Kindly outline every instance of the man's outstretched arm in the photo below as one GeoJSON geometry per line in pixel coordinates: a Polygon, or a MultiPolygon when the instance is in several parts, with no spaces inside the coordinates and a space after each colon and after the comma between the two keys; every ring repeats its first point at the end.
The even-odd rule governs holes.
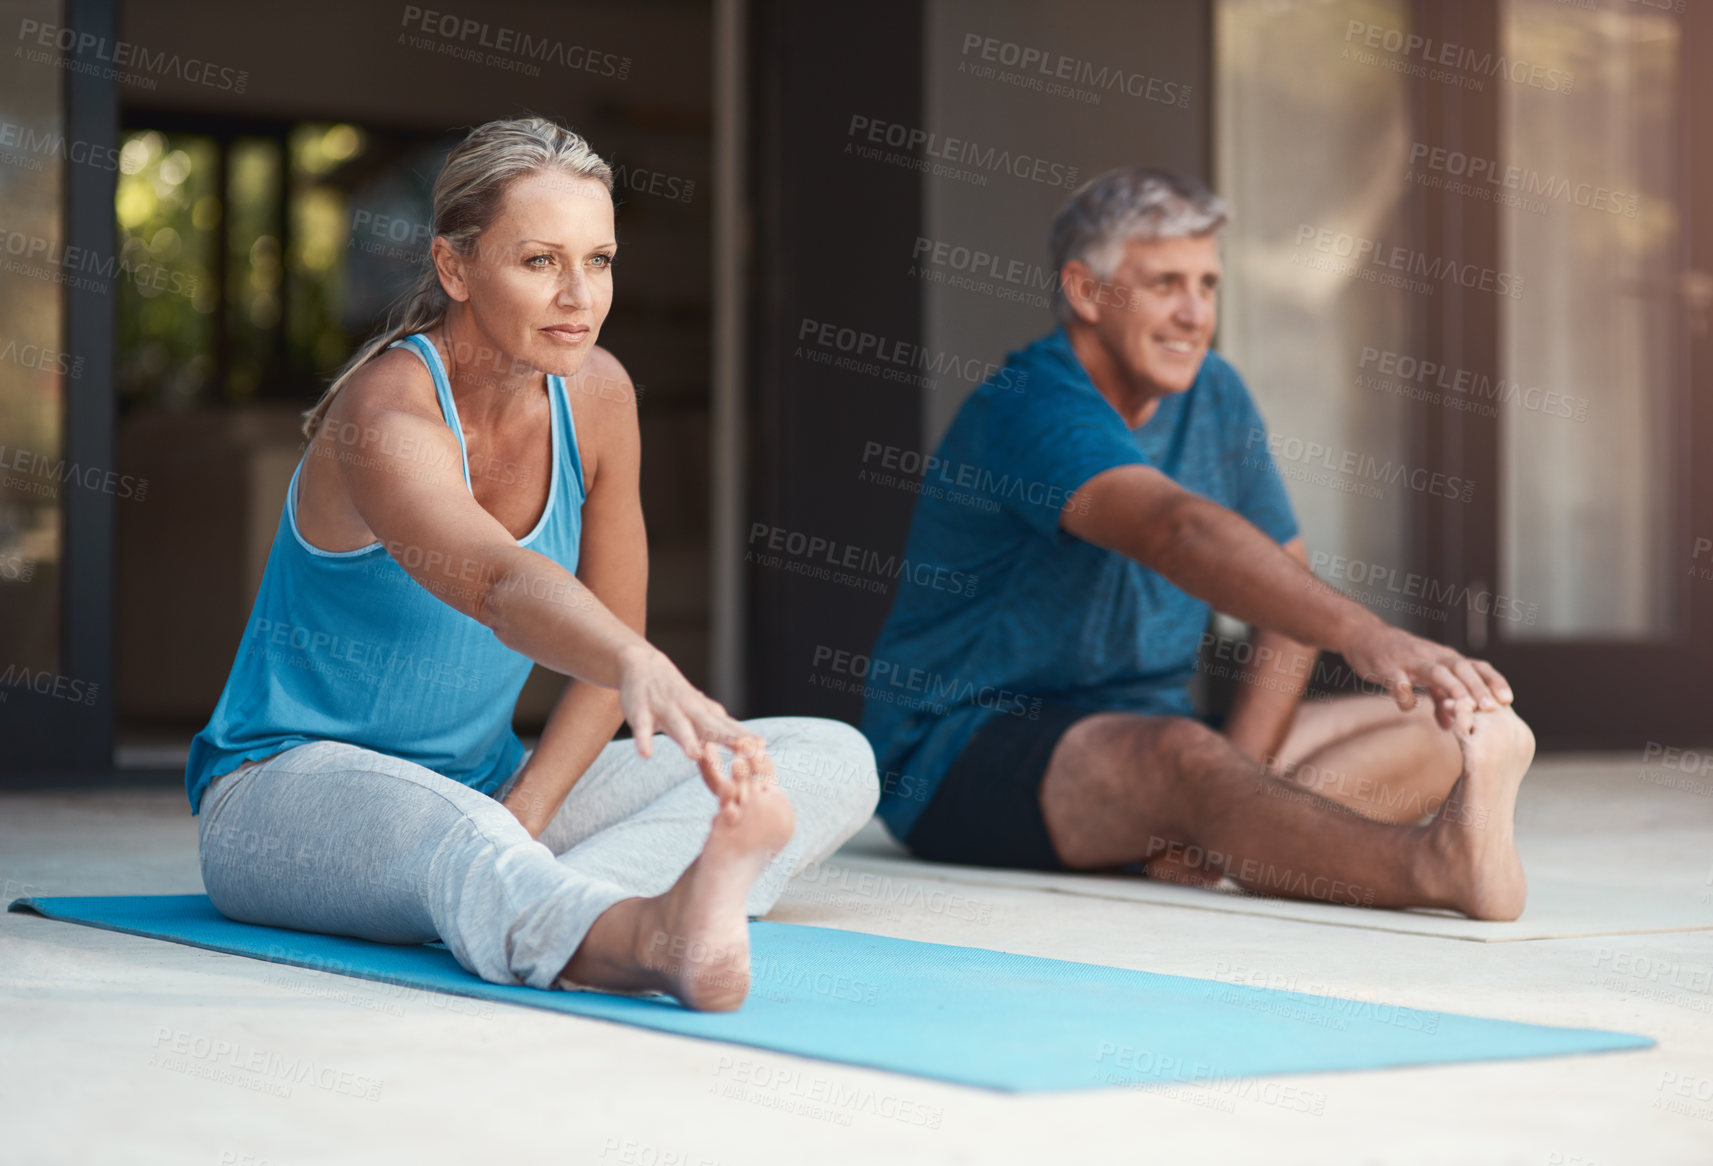
{"type": "MultiPolygon", "coordinates": [[[[1292,728],[1297,711],[1319,653],[1313,646],[1302,644],[1279,632],[1257,627],[1252,634],[1254,672],[1245,672],[1238,685],[1222,731],[1235,746],[1264,767],[1271,768],[1292,728]]],[[[1282,545],[1283,551],[1306,566],[1308,556],[1300,536],[1282,545]]]]}
{"type": "Polygon", "coordinates": [[[1494,709],[1512,700],[1511,688],[1492,666],[1391,626],[1323,582],[1253,525],[1232,511],[1185,489],[1151,466],[1129,465],[1106,470],[1086,482],[1061,511],[1060,526],[1072,535],[1134,559],[1221,611],[1309,646],[1340,652],[1360,676],[1386,687],[1402,710],[1415,707],[1414,685],[1429,689],[1438,701],[1470,699],[1480,709],[1494,709]]]}

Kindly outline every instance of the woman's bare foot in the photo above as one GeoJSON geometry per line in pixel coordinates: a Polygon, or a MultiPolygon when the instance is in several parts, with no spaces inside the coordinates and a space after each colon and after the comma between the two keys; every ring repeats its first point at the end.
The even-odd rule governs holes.
{"type": "Polygon", "coordinates": [[[1445,886],[1444,903],[1476,920],[1509,921],[1520,917],[1526,901],[1526,876],[1514,844],[1513,821],[1517,791],[1533,759],[1535,742],[1532,732],[1508,705],[1497,711],[1474,713],[1470,732],[1465,730],[1468,714],[1460,711],[1461,723],[1454,731],[1465,760],[1463,771],[1428,828],[1429,847],[1440,873],[1435,881],[1445,886]]]}
{"type": "Polygon", "coordinates": [[[794,830],[794,813],[786,795],[774,784],[756,784],[746,791],[741,802],[728,802],[716,814],[703,850],[669,891],[654,898],[624,900],[601,915],[563,972],[564,979],[594,987],[625,990],[652,989],[666,991],[690,1009],[725,1012],[736,1009],[747,996],[750,972],[746,902],[751,886],[770,860],[785,847],[794,830]]]}

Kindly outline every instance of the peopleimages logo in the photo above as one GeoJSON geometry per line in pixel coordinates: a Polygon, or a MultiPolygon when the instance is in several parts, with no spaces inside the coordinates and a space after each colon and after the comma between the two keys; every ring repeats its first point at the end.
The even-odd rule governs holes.
{"type": "MultiPolygon", "coordinates": [[[[1344,478],[1361,479],[1382,485],[1402,484],[1407,488],[1428,495],[1467,502],[1473,498],[1474,482],[1459,477],[1425,469],[1349,449],[1339,449],[1318,441],[1251,428],[1246,439],[1244,468],[1264,468],[1266,461],[1252,450],[1260,444],[1273,458],[1325,470],[1344,478]]],[[[1287,467],[1278,467],[1280,474],[1299,480],[1307,480],[1287,467]]],[[[1372,487],[1351,491],[1371,497],[1384,496],[1372,487]]],[[[1331,484],[1336,478],[1324,482],[1316,480],[1314,484],[1331,484]]]]}
{"type": "Polygon", "coordinates": [[[1345,56],[1351,56],[1351,42],[1359,42],[1358,49],[1377,49],[1398,58],[1395,65],[1396,71],[1437,81],[1452,80],[1431,67],[1439,66],[1462,73],[1479,88],[1478,78],[1500,78],[1546,91],[1567,94],[1572,91],[1574,80],[1573,72],[1490,51],[1482,51],[1395,28],[1354,19],[1347,21],[1345,56]]]}
{"type": "MultiPolygon", "coordinates": [[[[99,684],[45,670],[33,671],[27,667],[12,664],[0,676],[0,690],[21,688],[43,695],[91,706],[95,705],[100,688],[99,684]]],[[[0,691],[0,699],[4,699],[6,692],[0,691]]]]}
{"type": "Polygon", "coordinates": [[[430,49],[444,55],[538,75],[539,61],[618,80],[628,79],[632,62],[631,57],[564,42],[449,12],[408,5],[403,6],[400,25],[411,32],[401,33],[399,42],[418,49],[430,49]],[[412,32],[425,35],[413,38],[412,32]]]}
{"type": "Polygon", "coordinates": [[[921,168],[927,168],[936,159],[990,173],[1006,173],[1016,177],[1068,188],[1077,186],[1079,167],[946,135],[924,129],[852,114],[846,135],[857,143],[847,142],[845,151],[875,160],[884,160],[878,152],[860,143],[891,147],[913,156],[920,154],[921,168]]]}
{"type": "MultiPolygon", "coordinates": [[[[1057,514],[1075,499],[1078,513],[1089,513],[1087,496],[1079,496],[1062,485],[1029,480],[970,463],[946,460],[934,455],[868,440],[864,447],[862,459],[865,466],[874,458],[886,469],[909,475],[920,475],[923,483],[973,492],[974,496],[953,495],[951,500],[990,503],[983,509],[998,510],[998,499],[1007,498],[1017,503],[1046,507],[1057,514]]],[[[946,496],[943,490],[934,496],[946,496]]]]}
{"type": "MultiPolygon", "coordinates": [[[[148,480],[97,466],[86,466],[62,458],[54,459],[30,450],[0,445],[0,471],[13,470],[39,478],[53,478],[60,484],[71,484],[124,499],[143,501],[147,494],[148,480]]],[[[57,497],[57,489],[46,482],[35,482],[6,475],[1,481],[13,488],[48,497],[57,497]]]]}
{"type": "Polygon", "coordinates": [[[116,271],[134,281],[140,289],[194,297],[198,284],[197,278],[153,263],[133,263],[126,258],[64,243],[60,240],[9,229],[0,224],[0,270],[40,279],[76,289],[107,294],[116,271]]]}
{"type": "Polygon", "coordinates": [[[964,358],[948,351],[936,351],[908,342],[895,340],[868,331],[804,317],[799,324],[797,356],[826,357],[822,362],[854,371],[877,374],[887,379],[933,387],[932,377],[950,374],[969,384],[991,383],[997,391],[1024,392],[1028,372],[977,358],[964,358]],[[833,353],[849,354],[848,363],[836,363],[833,353]],[[814,349],[827,350],[818,355],[814,349]]]}
{"type": "MultiPolygon", "coordinates": [[[[1586,421],[1591,404],[1586,399],[1525,384],[1518,380],[1485,374],[1366,345],[1360,353],[1359,368],[1363,374],[1377,373],[1398,383],[1481,401],[1497,402],[1580,422],[1586,421]]],[[[1360,387],[1387,389],[1389,385],[1368,375],[1359,375],[1356,384],[1360,387]]],[[[1447,398],[1431,391],[1420,395],[1431,403],[1439,403],[1447,398]]],[[[1493,416],[1495,411],[1489,410],[1482,415],[1493,416]]]]}
{"type": "Polygon", "coordinates": [[[250,1047],[240,1042],[160,1026],[156,1033],[149,1065],[290,1098],[292,1085],[306,1084],[323,1091],[378,1102],[383,1088],[382,1081],[299,1056],[283,1054],[275,1050],[250,1047]]]}
{"type": "Polygon", "coordinates": [[[31,126],[0,119],[0,161],[38,171],[44,170],[43,159],[53,158],[79,165],[90,165],[102,170],[134,173],[141,166],[125,164],[120,149],[107,145],[98,145],[82,140],[69,139],[57,131],[38,131],[31,126]],[[12,149],[21,150],[22,154],[11,154],[12,149]]]}
{"type": "Polygon", "coordinates": [[[1322,254],[1351,260],[1352,270],[1361,271],[1368,267],[1380,268],[1437,281],[1449,280],[1462,286],[1512,298],[1521,298],[1523,276],[1425,253],[1403,246],[1301,223],[1294,238],[1298,247],[1307,244],[1322,254]]]}
{"type": "Polygon", "coordinates": [[[1574,182],[1569,178],[1515,165],[1500,165],[1497,160],[1415,141],[1411,144],[1410,163],[1422,163],[1430,170],[1530,196],[1569,203],[1576,206],[1630,218],[1637,217],[1640,196],[1585,182],[1574,182]]]}
{"type": "Polygon", "coordinates": [[[1367,588],[1370,597],[1390,596],[1423,600],[1423,605],[1394,606],[1394,610],[1406,610],[1411,614],[1438,614],[1443,623],[1445,609],[1459,607],[1498,619],[1533,626],[1538,620],[1539,605],[1481,588],[1473,590],[1466,584],[1445,581],[1397,568],[1317,550],[1310,555],[1310,568],[1317,576],[1367,588]]]}
{"type": "Polygon", "coordinates": [[[12,363],[28,369],[79,379],[84,365],[84,358],[30,343],[20,345],[13,339],[0,337],[0,362],[12,363]]]}
{"type": "Polygon", "coordinates": [[[964,35],[961,54],[967,59],[972,53],[981,61],[1016,69],[1015,73],[1000,72],[990,67],[974,66],[966,60],[960,64],[960,72],[969,70],[978,76],[1053,95],[1071,97],[1089,104],[1099,104],[1104,90],[1187,109],[1191,99],[1192,86],[1120,67],[1101,65],[1063,53],[970,32],[964,35]]]}
{"type": "Polygon", "coordinates": [[[256,619],[249,653],[262,655],[279,663],[296,663],[284,650],[289,649],[304,654],[303,666],[313,671],[325,671],[316,664],[323,663],[349,679],[364,679],[384,689],[395,679],[426,681],[455,691],[480,691],[485,680],[482,670],[400,651],[396,644],[379,644],[357,640],[313,628],[260,618],[256,619]]]}
{"type": "Polygon", "coordinates": [[[919,280],[961,290],[971,291],[994,298],[1044,308],[1050,305],[1052,292],[1060,280],[1057,273],[1041,265],[1017,259],[1006,259],[981,249],[918,237],[912,252],[912,263],[908,273],[919,280]]]}
{"type": "Polygon", "coordinates": [[[974,596],[979,580],[978,575],[892,554],[883,555],[878,551],[761,522],[752,522],[745,559],[766,566],[781,566],[792,559],[810,569],[794,572],[839,580],[828,572],[859,572],[878,586],[880,580],[903,580],[918,586],[962,596],[974,596]]]}
{"type": "Polygon", "coordinates": [[[66,27],[23,18],[16,39],[27,42],[33,38],[35,45],[70,55],[74,61],[54,61],[41,52],[18,50],[13,54],[38,63],[64,64],[75,71],[108,74],[121,81],[140,80],[151,90],[157,83],[147,77],[135,77],[110,69],[95,69],[79,58],[92,57],[96,61],[138,74],[164,76],[236,94],[245,93],[249,72],[164,52],[152,52],[144,46],[124,40],[114,40],[66,27]]]}
{"type": "Polygon", "coordinates": [[[889,690],[900,690],[913,696],[920,696],[924,704],[944,708],[971,705],[1037,721],[1044,702],[1042,698],[989,684],[978,685],[968,680],[881,658],[817,644],[812,661],[813,666],[858,680],[855,690],[890,703],[900,703],[889,690]]]}

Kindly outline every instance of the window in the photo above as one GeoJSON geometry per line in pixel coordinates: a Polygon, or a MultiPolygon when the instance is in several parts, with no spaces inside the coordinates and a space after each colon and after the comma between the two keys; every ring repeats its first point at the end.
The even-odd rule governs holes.
{"type": "Polygon", "coordinates": [[[308,403],[411,278],[427,253],[428,179],[438,168],[438,146],[421,138],[378,135],[348,124],[241,125],[208,133],[205,117],[195,133],[165,127],[134,127],[124,135],[116,207],[123,257],[152,271],[152,277],[125,282],[118,301],[119,394],[125,408],[183,409],[271,401],[308,403]]]}

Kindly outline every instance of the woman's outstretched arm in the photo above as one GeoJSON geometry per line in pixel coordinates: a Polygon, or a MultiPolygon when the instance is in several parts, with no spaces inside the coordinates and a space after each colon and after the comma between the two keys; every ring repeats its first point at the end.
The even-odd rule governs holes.
{"type": "MultiPolygon", "coordinates": [[[[413,579],[443,601],[492,629],[501,642],[548,668],[590,685],[613,690],[645,756],[657,731],[668,735],[690,755],[704,759],[704,773],[723,798],[730,791],[710,771],[709,744],[756,751],[761,743],[719,705],[689,684],[670,661],[642,637],[640,609],[634,627],[608,608],[592,589],[552,560],[519,546],[502,524],[480,506],[463,482],[459,444],[442,418],[427,370],[415,357],[402,351],[383,355],[355,377],[331,407],[324,424],[352,455],[338,458],[341,480],[354,511],[413,579]]],[[[615,566],[609,573],[620,579],[624,568],[615,566]]],[[[634,441],[634,409],[629,422],[634,441]]]]}
{"type": "MultiPolygon", "coordinates": [[[[596,598],[638,636],[645,636],[648,563],[645,523],[640,500],[640,439],[633,386],[619,361],[597,346],[577,376],[566,380],[578,421],[580,454],[586,487],[577,576],[596,598]]],[[[618,691],[571,677],[553,708],[536,748],[504,802],[532,836],[538,836],[555,815],[567,794],[624,721],[618,691]]]]}

